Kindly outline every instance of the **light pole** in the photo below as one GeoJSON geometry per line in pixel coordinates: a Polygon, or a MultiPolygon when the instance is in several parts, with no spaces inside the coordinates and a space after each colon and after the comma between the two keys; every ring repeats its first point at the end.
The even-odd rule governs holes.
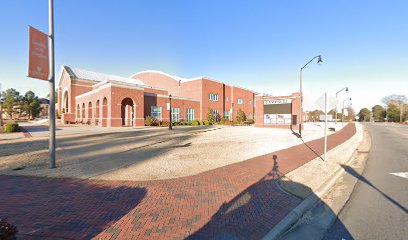
{"type": "Polygon", "coordinates": [[[49,130],[50,134],[49,145],[49,168],[56,168],[56,130],[55,107],[55,72],[54,49],[54,19],[53,0],[49,0],[49,50],[50,70],[49,89],[50,93],[49,116],[49,130]]]}
{"type": "Polygon", "coordinates": [[[0,127],[4,126],[3,125],[3,118],[2,116],[3,112],[2,107],[2,103],[6,102],[4,101],[6,100],[2,97],[0,97],[0,127]]]}
{"type": "Polygon", "coordinates": [[[300,95],[299,118],[299,134],[301,138],[302,134],[301,136],[302,121],[303,101],[302,84],[302,73],[304,68],[315,59],[317,58],[318,59],[317,63],[320,64],[322,64],[323,63],[321,55],[318,55],[314,57],[309,61],[302,67],[301,66],[300,73],[300,95]]]}
{"type": "Polygon", "coordinates": [[[170,119],[169,126],[169,130],[172,130],[172,108],[171,104],[172,96],[170,93],[169,98],[169,114],[170,118],[168,119],[170,119]]]}
{"type": "MultiPolygon", "coordinates": [[[[343,88],[337,92],[336,93],[336,101],[338,97],[338,94],[344,90],[347,92],[349,91],[348,87],[345,87],[343,88]]],[[[336,116],[336,120],[337,122],[337,117],[338,113],[337,104],[336,105],[336,113],[335,118],[336,116]]]]}
{"type": "Polygon", "coordinates": [[[343,125],[344,111],[344,105],[346,101],[350,101],[353,99],[349,98],[347,100],[346,98],[343,102],[342,109],[342,117],[341,115],[342,119],[341,118],[342,121],[342,125],[343,125]]]}

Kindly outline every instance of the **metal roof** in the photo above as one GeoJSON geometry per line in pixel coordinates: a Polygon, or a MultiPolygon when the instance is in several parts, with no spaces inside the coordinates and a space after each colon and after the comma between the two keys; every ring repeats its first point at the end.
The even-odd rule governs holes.
{"type": "Polygon", "coordinates": [[[79,79],[95,81],[100,82],[112,80],[125,83],[132,84],[147,86],[144,82],[138,79],[135,79],[123,77],[102,73],[87,70],[76,68],[72,68],[68,66],[64,66],[64,67],[70,75],[74,77],[79,79]]]}

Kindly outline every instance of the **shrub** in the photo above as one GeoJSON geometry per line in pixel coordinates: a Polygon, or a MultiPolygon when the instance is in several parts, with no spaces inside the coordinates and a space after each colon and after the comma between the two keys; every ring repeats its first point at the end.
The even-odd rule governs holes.
{"type": "Polygon", "coordinates": [[[155,118],[150,116],[147,116],[145,120],[145,125],[148,126],[157,126],[159,125],[159,121],[155,118]]]}
{"type": "Polygon", "coordinates": [[[247,125],[252,124],[255,122],[253,121],[255,120],[252,119],[244,121],[244,124],[249,124],[247,125]]]}
{"type": "Polygon", "coordinates": [[[171,124],[167,121],[161,121],[160,124],[160,126],[165,127],[167,127],[171,124]]]}
{"type": "Polygon", "coordinates": [[[202,123],[202,125],[210,125],[211,123],[207,120],[203,120],[202,123]]]}
{"type": "Polygon", "coordinates": [[[193,120],[191,123],[191,125],[196,126],[200,125],[200,121],[198,120],[193,120]]]}
{"type": "Polygon", "coordinates": [[[16,227],[7,222],[7,219],[0,218],[0,239],[15,239],[15,235],[16,235],[18,231],[16,227]]]}
{"type": "Polygon", "coordinates": [[[6,124],[4,128],[6,133],[7,132],[18,132],[20,129],[18,124],[14,122],[9,122],[7,123],[6,124]]]}
{"type": "Polygon", "coordinates": [[[246,120],[246,116],[244,112],[240,109],[239,109],[237,113],[236,120],[237,123],[242,123],[246,120]]]}
{"type": "Polygon", "coordinates": [[[208,108],[207,115],[207,121],[211,124],[213,124],[216,120],[216,116],[214,114],[213,110],[210,108],[208,108]]]}
{"type": "Polygon", "coordinates": [[[224,124],[229,124],[229,119],[225,118],[223,118],[220,120],[220,124],[226,125],[224,124]]]}

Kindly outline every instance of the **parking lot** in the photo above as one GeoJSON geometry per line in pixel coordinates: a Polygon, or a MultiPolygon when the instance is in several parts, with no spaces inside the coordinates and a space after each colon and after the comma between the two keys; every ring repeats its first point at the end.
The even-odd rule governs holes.
{"type": "MultiPolygon", "coordinates": [[[[196,174],[289,147],[303,143],[301,139],[297,138],[290,129],[281,129],[258,128],[247,126],[225,127],[227,126],[218,126],[182,127],[175,127],[172,132],[165,128],[141,128],[107,129],[84,127],[73,127],[60,130],[67,134],[60,134],[57,140],[57,169],[47,169],[48,147],[48,139],[38,134],[33,137],[14,140],[4,140],[0,142],[0,174],[58,177],[86,178],[110,180],[146,180],[174,178],[196,174]]],[[[322,137],[321,129],[314,127],[303,131],[303,140],[308,141],[322,137]]],[[[42,131],[31,129],[34,134],[42,131]]]]}

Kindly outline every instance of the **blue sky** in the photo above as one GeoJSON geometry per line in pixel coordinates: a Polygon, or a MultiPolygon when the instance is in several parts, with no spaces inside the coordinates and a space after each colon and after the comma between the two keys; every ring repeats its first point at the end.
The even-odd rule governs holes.
{"type": "MultiPolygon", "coordinates": [[[[67,1],[55,0],[56,69],[59,74],[61,64],[123,76],[128,76],[143,69],[159,70],[183,77],[206,76],[232,84],[276,95],[291,94],[299,89],[299,68],[315,55],[322,54],[324,65],[310,64],[304,71],[305,109],[314,108],[313,103],[324,91],[334,92],[348,85],[355,110],[379,103],[384,95],[395,93],[408,95],[408,1],[213,1],[141,1],[73,0],[67,1]]],[[[46,96],[48,92],[48,82],[27,78],[28,40],[28,24],[48,33],[48,0],[4,0],[1,5],[0,24],[0,81],[4,89],[14,87],[23,93],[30,89],[42,96],[46,96]]]]}

